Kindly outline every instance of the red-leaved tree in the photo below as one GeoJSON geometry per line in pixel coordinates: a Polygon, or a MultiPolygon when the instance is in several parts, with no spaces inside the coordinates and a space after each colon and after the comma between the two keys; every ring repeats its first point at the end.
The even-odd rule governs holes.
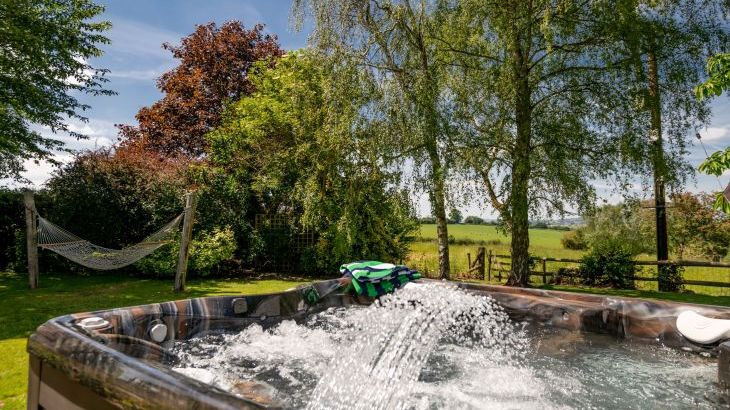
{"type": "Polygon", "coordinates": [[[279,57],[283,52],[275,36],[263,33],[263,25],[258,24],[248,31],[239,21],[229,21],[218,27],[214,22],[197,26],[193,33],[183,38],[180,45],[163,44],[164,48],[171,51],[180,64],[158,78],[157,86],[164,94],[163,98],[149,107],[143,107],[136,116],[139,125],[119,125],[122,142],[120,150],[128,149],[133,146],[156,152],[165,156],[199,158],[205,154],[206,147],[205,134],[220,123],[221,113],[226,102],[236,100],[253,92],[253,87],[248,78],[248,72],[254,62],[279,57]]]}

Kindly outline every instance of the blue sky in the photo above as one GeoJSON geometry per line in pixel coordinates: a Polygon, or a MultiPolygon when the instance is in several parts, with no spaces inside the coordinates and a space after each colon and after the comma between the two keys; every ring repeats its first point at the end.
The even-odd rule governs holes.
{"type": "MultiPolygon", "coordinates": [[[[145,0],[105,0],[99,2],[107,7],[102,19],[112,21],[113,27],[108,34],[112,44],[103,47],[105,55],[90,62],[95,67],[110,69],[108,87],[119,94],[113,96],[83,97],[83,101],[93,107],[85,114],[90,118],[88,123],[71,122],[71,128],[90,136],[88,140],[79,141],[63,136],[55,137],[66,141],[70,148],[81,150],[110,145],[117,141],[114,124],[134,122],[134,116],[140,107],[149,105],[161,97],[155,85],[156,78],[175,64],[171,54],[160,46],[165,42],[177,43],[179,39],[193,31],[195,25],[212,21],[219,23],[233,19],[242,21],[247,28],[259,22],[265,24],[267,32],[277,35],[283,49],[296,49],[306,46],[307,32],[293,32],[289,23],[291,2],[287,0],[211,0],[201,1],[145,0]]],[[[712,102],[713,116],[710,128],[700,131],[708,151],[723,149],[730,143],[730,98],[724,96],[712,102]]],[[[716,178],[698,174],[695,181],[690,181],[686,189],[697,192],[716,190],[730,181],[730,175],[721,176],[719,183],[716,178]]],[[[28,162],[26,176],[37,188],[50,177],[53,168],[47,163],[36,164],[28,162]]],[[[465,214],[494,217],[493,211],[481,203],[456,203],[465,214]]],[[[611,202],[620,201],[620,196],[611,192],[610,184],[598,180],[595,185],[602,197],[611,202]]],[[[694,145],[687,160],[695,167],[706,157],[700,145],[694,145]]],[[[420,214],[429,214],[426,198],[422,195],[417,201],[420,214]]],[[[652,193],[638,185],[634,188],[639,196],[650,197],[652,193]]],[[[73,158],[66,153],[57,157],[64,162],[73,158]]],[[[46,134],[51,131],[39,130],[46,134]]]]}

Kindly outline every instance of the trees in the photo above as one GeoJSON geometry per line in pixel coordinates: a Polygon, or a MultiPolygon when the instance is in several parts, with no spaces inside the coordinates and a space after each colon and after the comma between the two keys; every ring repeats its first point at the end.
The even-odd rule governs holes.
{"type": "Polygon", "coordinates": [[[485,222],[483,218],[476,216],[471,216],[471,215],[464,218],[463,223],[465,224],[469,224],[478,225],[485,224],[485,222]]]}
{"type": "Polygon", "coordinates": [[[197,26],[193,33],[182,39],[180,47],[169,44],[162,45],[181,63],[175,68],[158,78],[157,86],[165,96],[150,107],[143,107],[136,116],[138,126],[124,125],[120,127],[121,136],[126,139],[122,145],[138,144],[148,149],[169,156],[180,155],[191,158],[204,156],[207,145],[204,135],[219,124],[224,104],[237,99],[254,91],[248,76],[249,70],[256,61],[273,59],[283,53],[278,44],[276,37],[263,33],[263,26],[259,24],[250,29],[245,29],[240,21],[229,21],[218,27],[214,22],[197,26]]]}
{"type": "Polygon", "coordinates": [[[311,253],[299,255],[301,268],[316,271],[335,269],[342,261],[354,258],[398,260],[406,255],[409,238],[418,225],[407,197],[397,186],[397,176],[384,170],[382,160],[367,146],[372,143],[372,133],[382,132],[360,117],[360,112],[369,102],[369,94],[357,84],[360,80],[356,70],[327,57],[309,52],[290,52],[270,67],[265,63],[257,64],[251,80],[256,92],[229,106],[224,115],[222,125],[208,135],[211,163],[225,170],[234,182],[244,175],[262,208],[269,214],[285,214],[294,221],[294,230],[314,232],[317,242],[311,253]]]}
{"type": "Polygon", "coordinates": [[[100,56],[102,52],[98,45],[110,42],[102,33],[110,27],[110,22],[92,20],[104,10],[102,6],[97,5],[88,0],[2,0],[0,4],[0,102],[0,178],[11,178],[22,181],[23,161],[31,159],[36,161],[47,160],[54,162],[52,150],[64,150],[64,142],[40,134],[36,127],[46,127],[55,132],[63,132],[77,138],[85,137],[69,128],[67,119],[87,120],[81,113],[89,107],[78,100],[78,94],[113,94],[104,88],[106,70],[92,68],[86,59],[100,56]]]}
{"type": "Polygon", "coordinates": [[[449,213],[448,222],[454,224],[459,224],[462,222],[463,216],[461,212],[456,208],[452,208],[449,213]]]}
{"type": "Polygon", "coordinates": [[[598,209],[592,214],[586,217],[586,226],[579,228],[577,236],[591,247],[595,247],[599,244],[609,242],[622,244],[622,248],[634,256],[652,251],[654,228],[647,209],[642,207],[638,201],[615,205],[606,205],[598,209]]]}
{"type": "MultiPolygon", "coordinates": [[[[724,214],[713,209],[713,194],[694,194],[685,192],[672,195],[668,212],[669,249],[676,259],[705,258],[716,261],[724,258],[730,247],[730,219],[724,214]]],[[[565,236],[564,246],[569,249],[573,245],[583,242],[593,248],[604,242],[620,243],[623,248],[633,255],[651,252],[655,246],[656,231],[655,216],[651,201],[638,202],[633,201],[616,205],[605,205],[586,218],[587,223],[573,234],[565,236]]]]}
{"type": "Polygon", "coordinates": [[[621,16],[611,21],[608,29],[615,41],[610,49],[615,55],[625,57],[618,73],[621,83],[627,86],[624,90],[635,102],[623,112],[633,115],[637,112],[636,121],[624,131],[638,135],[636,140],[649,142],[635,146],[638,153],[644,152],[649,161],[645,162],[653,175],[656,214],[657,250],[657,260],[668,259],[667,219],[665,205],[665,184],[675,185],[683,180],[690,170],[684,159],[689,131],[707,120],[709,112],[705,104],[696,100],[692,92],[692,87],[700,81],[705,56],[727,46],[728,30],[723,20],[727,4],[722,0],[668,0],[657,2],[647,2],[639,0],[617,2],[616,15],[621,16]]]}
{"type": "Polygon", "coordinates": [[[699,194],[683,193],[672,196],[672,206],[668,211],[670,232],[669,239],[672,250],[680,260],[688,254],[692,254],[704,257],[717,262],[727,255],[730,244],[730,221],[726,215],[713,209],[714,197],[710,194],[699,194]]]}
{"type": "Polygon", "coordinates": [[[526,286],[529,276],[529,216],[542,211],[564,213],[566,202],[585,210],[591,206],[595,195],[590,181],[609,174],[620,165],[613,154],[620,148],[619,138],[604,125],[611,107],[597,102],[597,97],[611,83],[604,73],[607,67],[601,56],[601,48],[607,40],[602,17],[611,13],[605,3],[576,1],[554,2],[540,0],[495,2],[496,1],[459,1],[447,15],[445,29],[439,40],[445,52],[454,62],[450,69],[458,133],[453,146],[467,175],[478,178],[484,187],[485,194],[512,235],[511,247],[512,261],[509,284],[526,286]]]}
{"type": "Polygon", "coordinates": [[[376,123],[390,131],[379,140],[378,151],[388,153],[387,157],[393,160],[400,169],[405,158],[411,158],[423,178],[417,178],[428,192],[433,214],[436,219],[439,254],[439,276],[448,279],[450,269],[446,209],[447,150],[445,142],[449,134],[449,110],[444,108],[446,88],[444,72],[448,63],[438,57],[436,35],[441,26],[435,15],[439,9],[437,1],[422,0],[413,2],[397,0],[354,2],[344,2],[337,0],[296,0],[294,8],[300,21],[310,12],[315,24],[313,39],[318,48],[358,67],[363,75],[370,78],[379,95],[379,100],[374,102],[368,115],[376,123]]]}

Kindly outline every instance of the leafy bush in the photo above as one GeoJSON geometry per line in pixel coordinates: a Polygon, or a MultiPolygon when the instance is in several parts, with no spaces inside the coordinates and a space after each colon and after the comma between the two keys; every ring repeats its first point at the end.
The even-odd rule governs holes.
{"type": "Polygon", "coordinates": [[[672,265],[658,266],[658,286],[660,291],[675,292],[682,290],[683,286],[682,284],[683,280],[684,266],[672,265]]]}
{"type": "Polygon", "coordinates": [[[561,244],[565,249],[580,250],[584,250],[588,248],[588,241],[581,229],[573,231],[569,231],[564,234],[561,239],[561,244]]]}
{"type": "Polygon", "coordinates": [[[0,270],[4,270],[16,261],[16,237],[25,226],[23,201],[21,192],[13,190],[6,190],[0,190],[0,270]]]}
{"type": "Polygon", "coordinates": [[[633,280],[636,273],[636,266],[633,260],[633,256],[629,248],[620,242],[613,240],[606,240],[594,244],[592,250],[582,258],[582,262],[579,269],[583,283],[587,285],[609,286],[620,289],[630,289],[634,288],[634,284],[633,280]]]}
{"type": "Polygon", "coordinates": [[[566,267],[561,267],[557,269],[557,270],[551,281],[553,284],[562,285],[574,285],[580,277],[580,271],[578,268],[566,267]]]}
{"type": "Polygon", "coordinates": [[[221,229],[215,229],[209,232],[202,232],[198,238],[192,242],[190,252],[190,266],[191,270],[201,276],[206,276],[213,273],[217,273],[221,263],[232,258],[236,249],[236,243],[233,232],[228,226],[221,229]]]}
{"type": "Polygon", "coordinates": [[[477,216],[468,216],[464,219],[463,223],[465,224],[469,224],[480,225],[485,223],[484,219],[477,216]]]}
{"type": "MultiPolygon", "coordinates": [[[[233,231],[228,227],[202,232],[191,242],[188,265],[190,274],[201,276],[206,276],[217,273],[222,263],[233,258],[236,247],[233,231]]],[[[179,237],[175,240],[134,264],[143,274],[159,277],[171,277],[175,275],[180,246],[179,237]]]]}

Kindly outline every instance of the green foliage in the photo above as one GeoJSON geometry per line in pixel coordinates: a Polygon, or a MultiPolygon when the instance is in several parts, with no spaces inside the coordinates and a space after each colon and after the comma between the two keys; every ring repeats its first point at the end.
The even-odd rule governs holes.
{"type": "MultiPolygon", "coordinates": [[[[477,216],[472,216],[470,215],[465,218],[463,222],[465,224],[480,225],[485,223],[484,219],[477,216]]],[[[420,222],[423,223],[425,222],[420,222]]]]}
{"type": "Polygon", "coordinates": [[[624,204],[612,205],[606,205],[595,210],[593,214],[586,216],[586,225],[576,230],[576,235],[580,235],[583,241],[592,247],[602,242],[619,242],[633,255],[652,252],[654,250],[655,238],[652,216],[648,209],[643,209],[637,201],[624,204]]]}
{"type": "Polygon", "coordinates": [[[439,53],[443,45],[440,35],[439,7],[434,4],[404,2],[399,0],[388,0],[372,4],[368,2],[344,2],[337,0],[295,0],[293,8],[297,22],[301,24],[310,15],[316,27],[311,38],[313,45],[324,54],[331,56],[340,63],[354,68],[360,78],[366,80],[362,85],[353,83],[343,84],[338,91],[368,89],[369,104],[363,106],[360,119],[376,130],[366,151],[380,158],[381,166],[389,166],[405,175],[412,176],[413,185],[428,194],[432,213],[443,234],[438,237],[442,251],[439,256],[439,277],[448,278],[450,267],[447,243],[446,183],[451,164],[450,159],[452,150],[446,148],[451,130],[451,102],[446,73],[451,61],[439,53]],[[404,160],[412,159],[411,173],[402,172],[404,160]]]}
{"type": "Polygon", "coordinates": [[[292,221],[291,235],[307,231],[315,234],[316,244],[313,251],[307,251],[300,255],[293,254],[287,242],[267,243],[266,237],[262,237],[267,253],[277,246],[284,246],[285,253],[277,257],[300,260],[300,270],[320,273],[334,270],[343,260],[362,259],[398,260],[406,255],[412,232],[418,227],[407,194],[396,187],[397,178],[386,170],[378,156],[367,148],[377,136],[377,129],[361,121],[360,113],[368,95],[355,91],[360,80],[353,68],[332,65],[326,57],[308,52],[293,52],[278,60],[274,67],[263,63],[256,65],[250,78],[256,89],[254,94],[230,105],[224,115],[222,125],[208,135],[211,162],[226,175],[232,185],[238,180],[248,181],[260,211],[269,215],[284,214],[292,221]]]}
{"type": "Polygon", "coordinates": [[[730,202],[727,198],[724,192],[717,192],[715,195],[715,200],[713,203],[713,208],[722,212],[726,214],[730,214],[730,202]]]}
{"type": "Polygon", "coordinates": [[[630,248],[620,241],[613,239],[607,239],[593,244],[590,252],[583,257],[579,270],[583,283],[590,286],[596,285],[601,286],[609,286],[620,289],[630,289],[634,288],[634,284],[633,279],[636,273],[636,265],[634,264],[632,252],[630,248]]]}
{"type": "Polygon", "coordinates": [[[103,88],[105,70],[94,69],[87,63],[88,59],[101,56],[100,44],[108,44],[109,40],[101,34],[112,26],[109,22],[96,19],[105,9],[88,0],[2,0],[0,4],[0,101],[0,178],[11,178],[22,181],[23,161],[28,160],[48,160],[54,163],[52,151],[65,148],[62,141],[44,136],[32,128],[31,124],[67,133],[74,137],[85,137],[70,128],[66,120],[71,119],[82,121],[87,119],[80,113],[90,107],[78,101],[79,94],[106,95],[114,93],[103,88]]]}
{"type": "Polygon", "coordinates": [[[671,208],[668,209],[669,234],[670,247],[680,260],[688,256],[698,256],[715,261],[719,261],[726,256],[730,247],[730,220],[726,214],[715,209],[716,203],[715,197],[710,194],[699,194],[683,193],[672,196],[671,208]]]}
{"type": "MultiPolygon", "coordinates": [[[[222,229],[217,228],[211,231],[204,231],[197,235],[191,243],[188,266],[191,274],[203,277],[218,273],[222,263],[233,258],[236,247],[236,243],[233,232],[228,226],[222,229]]],[[[171,277],[175,275],[180,246],[179,238],[171,243],[162,247],[150,255],[135,263],[135,267],[144,275],[151,275],[157,277],[171,277]]]]}
{"type": "Polygon", "coordinates": [[[188,174],[190,178],[197,186],[196,229],[205,230],[220,229],[224,227],[232,230],[237,244],[235,257],[244,263],[249,265],[253,262],[256,255],[261,253],[263,246],[252,225],[255,218],[255,213],[259,210],[256,198],[251,192],[250,179],[246,173],[235,173],[229,174],[218,168],[203,165],[190,167],[188,174]]]}
{"type": "Polygon", "coordinates": [[[704,161],[699,165],[699,171],[710,175],[719,176],[723,174],[726,170],[730,169],[730,148],[727,148],[723,151],[717,151],[712,154],[704,161]]]}
{"type": "Polygon", "coordinates": [[[695,94],[699,100],[719,96],[725,91],[730,90],[730,53],[720,53],[708,59],[706,69],[707,73],[709,77],[706,81],[695,88],[695,94]]]}
{"type": "Polygon", "coordinates": [[[453,224],[458,224],[462,222],[463,218],[463,216],[461,212],[456,208],[452,208],[449,213],[448,219],[448,223],[453,224]]]}
{"type": "Polygon", "coordinates": [[[683,279],[684,267],[675,265],[666,265],[658,267],[658,285],[659,291],[668,292],[674,292],[681,291],[683,287],[682,283],[683,279]]]}
{"type": "Polygon", "coordinates": [[[4,189],[0,189],[0,271],[5,269],[17,259],[15,254],[16,248],[15,243],[17,234],[25,227],[24,216],[24,208],[23,204],[22,193],[18,191],[4,189]]]}
{"type": "Polygon", "coordinates": [[[99,245],[111,248],[119,248],[136,243],[182,212],[182,198],[185,188],[184,171],[171,165],[166,166],[156,158],[144,156],[136,157],[114,155],[111,151],[101,150],[77,156],[76,160],[60,169],[47,183],[48,207],[37,206],[41,215],[78,236],[99,245]]]}
{"type": "Polygon", "coordinates": [[[585,237],[584,230],[569,231],[564,234],[561,239],[561,244],[565,249],[578,250],[583,250],[588,249],[589,244],[585,237]]]}

